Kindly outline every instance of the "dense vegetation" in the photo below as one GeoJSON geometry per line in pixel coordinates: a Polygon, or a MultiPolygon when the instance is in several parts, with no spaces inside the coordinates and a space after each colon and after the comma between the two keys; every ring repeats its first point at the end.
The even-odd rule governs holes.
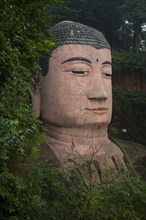
{"type": "Polygon", "coordinates": [[[79,0],[73,1],[69,0],[65,0],[65,4],[72,9],[68,15],[68,11],[62,13],[65,17],[66,15],[68,19],[81,21],[81,22],[90,26],[94,27],[104,33],[110,44],[112,48],[120,50],[125,50],[127,51],[132,50],[137,52],[141,49],[145,49],[145,39],[146,41],[145,29],[143,29],[143,26],[146,22],[146,1],[144,0],[136,1],[138,0],[101,0],[103,1],[95,0],[79,0]]]}
{"type": "MultiPolygon", "coordinates": [[[[1,0],[0,5],[0,95],[1,99],[0,106],[0,219],[5,220],[31,220],[35,219],[40,220],[78,219],[83,220],[106,219],[117,220],[121,219],[130,220],[142,220],[146,219],[145,207],[146,205],[146,183],[141,180],[136,174],[129,172],[125,172],[110,183],[96,187],[91,185],[87,180],[83,180],[79,174],[74,171],[67,174],[64,179],[58,170],[43,163],[38,163],[32,159],[38,152],[41,140],[40,130],[41,124],[32,114],[29,93],[29,86],[30,79],[34,79],[32,72],[39,68],[37,50],[51,47],[53,43],[50,38],[43,42],[41,41],[47,33],[48,28],[55,20],[66,19],[77,20],[101,30],[107,37],[113,48],[121,51],[125,50],[126,52],[122,53],[115,51],[115,68],[122,68],[126,58],[128,67],[131,62],[133,62],[131,66],[135,65],[135,60],[131,61],[133,57],[141,56],[143,59],[139,58],[138,68],[145,71],[145,63],[143,53],[145,49],[145,33],[142,27],[146,19],[144,13],[146,2],[142,0],[139,2],[130,0],[90,1],[87,0],[65,1],[64,6],[61,1],[53,0],[46,0],[30,1],[24,0],[20,1],[16,0],[1,0]],[[127,55],[127,51],[137,51],[136,55],[127,55]],[[132,6],[135,10],[131,10],[132,6]]],[[[126,123],[126,126],[133,126],[132,129],[135,133],[129,135],[139,141],[144,139],[144,130],[146,125],[144,107],[145,109],[145,97],[138,93],[126,91],[114,91],[115,112],[118,116],[121,123],[126,123]],[[122,118],[124,109],[128,118],[122,118]],[[140,129],[141,136],[136,136],[139,132],[135,129],[140,129]],[[127,109],[124,108],[126,102],[127,109]],[[132,119],[133,123],[129,123],[132,119]]],[[[132,127],[128,127],[129,132],[132,127]]]]}
{"type": "MultiPolygon", "coordinates": [[[[26,159],[28,160],[32,153],[35,153],[40,145],[39,122],[32,115],[28,86],[31,78],[32,78],[31,70],[38,67],[38,57],[36,50],[41,45],[42,47],[41,38],[46,29],[46,20],[48,24],[50,18],[53,14],[49,16],[49,20],[44,14],[44,7],[50,6],[56,3],[57,5],[57,1],[50,0],[46,1],[38,1],[34,3],[34,1],[12,1],[2,0],[0,3],[0,98],[1,96],[0,105],[0,219],[9,219],[9,216],[15,216],[18,211],[24,208],[24,203],[29,203],[32,208],[34,203],[38,209],[41,204],[37,205],[37,200],[39,200],[39,190],[33,191],[31,179],[28,182],[25,176],[29,168],[26,159]]],[[[46,42],[49,44],[52,42],[46,42]]]]}
{"type": "Polygon", "coordinates": [[[146,106],[146,95],[142,92],[133,90],[125,89],[120,89],[117,88],[113,89],[113,115],[112,122],[110,126],[111,130],[111,135],[120,138],[138,142],[139,143],[146,145],[146,138],[145,134],[146,128],[146,110],[145,112],[146,106]],[[121,129],[125,129],[124,128],[128,131],[124,135],[121,129]]]}

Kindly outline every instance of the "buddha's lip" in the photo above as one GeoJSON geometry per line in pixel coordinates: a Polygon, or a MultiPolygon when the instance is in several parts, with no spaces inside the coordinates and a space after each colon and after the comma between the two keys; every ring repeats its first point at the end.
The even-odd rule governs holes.
{"type": "Polygon", "coordinates": [[[110,108],[104,107],[99,107],[97,108],[85,108],[86,110],[95,111],[106,111],[110,108]]]}

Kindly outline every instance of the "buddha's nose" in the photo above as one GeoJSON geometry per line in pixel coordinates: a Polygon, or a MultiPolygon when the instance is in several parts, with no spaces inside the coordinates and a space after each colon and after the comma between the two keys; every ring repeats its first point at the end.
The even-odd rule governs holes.
{"type": "Polygon", "coordinates": [[[88,99],[92,99],[105,100],[107,99],[107,92],[106,92],[104,84],[102,78],[95,78],[97,79],[92,79],[94,80],[90,81],[87,91],[86,89],[86,95],[88,99]]]}

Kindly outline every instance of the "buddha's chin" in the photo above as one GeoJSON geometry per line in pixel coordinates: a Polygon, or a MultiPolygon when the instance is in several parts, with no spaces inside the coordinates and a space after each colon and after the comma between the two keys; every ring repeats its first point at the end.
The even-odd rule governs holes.
{"type": "Polygon", "coordinates": [[[108,126],[110,123],[110,121],[86,121],[86,122],[78,120],[76,122],[60,123],[57,121],[52,121],[48,120],[50,121],[45,120],[46,123],[51,126],[68,128],[74,128],[79,129],[84,128],[88,129],[88,128],[90,129],[91,127],[91,129],[96,127],[99,128],[104,127],[108,127],[108,126]]]}
{"type": "Polygon", "coordinates": [[[74,114],[58,115],[57,114],[55,115],[51,114],[43,115],[42,118],[48,125],[53,125],[57,127],[75,127],[91,127],[96,126],[100,127],[105,126],[103,127],[108,126],[111,120],[111,114],[101,113],[89,113],[91,114],[81,115],[83,114],[73,115],[74,114]]]}

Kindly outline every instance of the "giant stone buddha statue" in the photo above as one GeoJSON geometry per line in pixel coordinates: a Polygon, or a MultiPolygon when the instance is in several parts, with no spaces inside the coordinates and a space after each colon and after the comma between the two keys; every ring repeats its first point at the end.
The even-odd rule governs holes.
{"type": "Polygon", "coordinates": [[[127,158],[119,146],[109,139],[107,131],[108,126],[111,120],[112,110],[112,86],[111,82],[112,74],[111,50],[109,45],[102,33],[92,28],[77,22],[63,21],[55,25],[51,30],[56,46],[53,50],[51,56],[46,57],[41,61],[42,71],[40,78],[40,91],[38,95],[33,98],[33,106],[34,112],[37,116],[41,115],[41,118],[44,122],[46,130],[46,137],[43,146],[43,157],[54,162],[63,168],[70,167],[79,166],[87,161],[90,162],[94,176],[96,176],[97,181],[101,182],[102,172],[112,169],[118,169],[118,166],[125,166],[127,158]]]}

